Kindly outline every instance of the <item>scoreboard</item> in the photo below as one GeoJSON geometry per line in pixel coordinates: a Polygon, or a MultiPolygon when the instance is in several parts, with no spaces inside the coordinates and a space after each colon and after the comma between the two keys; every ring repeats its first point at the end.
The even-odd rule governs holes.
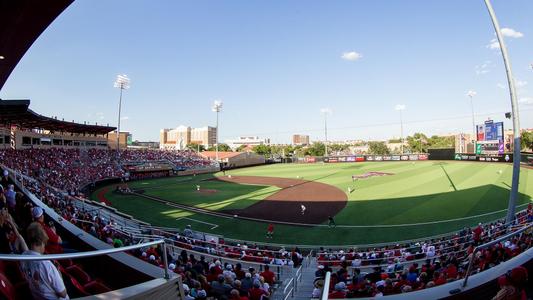
{"type": "Polygon", "coordinates": [[[487,120],[484,124],[476,126],[477,132],[476,154],[487,154],[491,155],[502,154],[504,153],[504,131],[503,122],[495,122],[491,120],[487,120]]]}

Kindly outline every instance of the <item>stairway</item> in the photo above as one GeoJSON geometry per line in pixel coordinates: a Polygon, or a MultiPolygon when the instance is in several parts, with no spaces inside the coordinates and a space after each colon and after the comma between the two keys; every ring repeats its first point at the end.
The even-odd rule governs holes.
{"type": "Polygon", "coordinates": [[[302,273],[301,280],[297,282],[297,286],[296,290],[294,294],[294,298],[288,298],[291,299],[310,299],[313,291],[314,287],[313,283],[315,278],[315,273],[317,269],[317,262],[315,257],[311,257],[309,262],[309,266],[302,268],[302,273]]]}
{"type": "Polygon", "coordinates": [[[315,273],[317,266],[316,258],[310,256],[308,263],[305,259],[301,271],[301,277],[299,274],[297,277],[297,271],[295,270],[292,276],[292,282],[290,277],[284,280],[284,284],[279,289],[274,292],[272,299],[281,300],[289,300],[296,299],[301,300],[306,299],[310,299],[314,288],[313,284],[315,277],[315,273]],[[290,286],[285,286],[290,282],[290,286]],[[289,294],[284,294],[284,290],[289,294]],[[290,292],[292,287],[293,292],[290,292]],[[298,276],[299,280],[296,280],[298,276]]]}

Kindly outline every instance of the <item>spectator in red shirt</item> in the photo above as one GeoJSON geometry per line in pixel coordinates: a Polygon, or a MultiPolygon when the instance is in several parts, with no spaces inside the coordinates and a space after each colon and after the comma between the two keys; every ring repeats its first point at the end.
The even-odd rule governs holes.
{"type": "Polygon", "coordinates": [[[346,298],[346,295],[345,284],[342,282],[335,284],[335,290],[328,295],[328,298],[331,299],[341,299],[346,298]]]}
{"type": "Polygon", "coordinates": [[[40,224],[48,237],[48,241],[45,248],[45,253],[49,254],[53,254],[64,253],[61,245],[62,241],[61,237],[56,233],[55,227],[51,227],[44,222],[44,213],[42,208],[38,207],[33,207],[32,213],[34,220],[40,224]]]}
{"type": "Polygon", "coordinates": [[[249,292],[250,296],[250,300],[260,300],[263,295],[267,297],[269,296],[269,293],[262,289],[261,290],[261,285],[259,281],[257,279],[255,282],[254,280],[253,286],[250,290],[249,292]]]}
{"type": "Polygon", "coordinates": [[[473,238],[476,243],[478,243],[483,232],[482,225],[480,222],[479,224],[473,231],[473,238]]]}
{"type": "Polygon", "coordinates": [[[269,270],[269,266],[267,265],[264,266],[264,270],[261,274],[260,272],[260,276],[263,276],[266,282],[270,285],[274,284],[276,278],[274,273],[273,272],[269,270]]]}

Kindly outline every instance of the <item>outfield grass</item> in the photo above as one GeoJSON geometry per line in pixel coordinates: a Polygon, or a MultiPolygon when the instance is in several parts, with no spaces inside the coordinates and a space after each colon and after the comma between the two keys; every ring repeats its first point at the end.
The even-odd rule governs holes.
{"type": "MultiPolygon", "coordinates": [[[[349,195],[346,208],[334,217],[338,225],[356,226],[395,225],[448,220],[489,213],[507,208],[512,166],[507,164],[468,162],[427,162],[379,162],[324,164],[280,164],[233,170],[225,173],[234,175],[263,176],[294,178],[298,177],[332,185],[346,191],[349,186],[356,189],[349,195]],[[365,173],[371,171],[389,172],[396,175],[369,178],[352,183],[351,176],[365,173]]],[[[276,192],[278,188],[205,180],[221,174],[190,177],[176,177],[141,181],[130,183],[130,188],[143,189],[145,194],[162,198],[168,201],[214,210],[244,208],[276,192]],[[208,194],[196,192],[195,188],[198,183],[202,189],[214,189],[216,193],[208,194]]],[[[414,226],[349,228],[301,227],[276,225],[276,237],[268,242],[296,244],[361,244],[403,240],[449,232],[470,225],[504,216],[505,212],[463,220],[414,226]]],[[[221,218],[185,211],[131,195],[118,195],[107,191],[106,198],[118,209],[155,225],[181,228],[190,223],[194,229],[222,235],[232,238],[265,241],[266,223],[221,218]],[[220,225],[212,231],[212,226],[192,221],[183,217],[220,225]]],[[[533,177],[529,177],[532,170],[521,169],[519,206],[528,203],[533,195],[533,177]]]]}

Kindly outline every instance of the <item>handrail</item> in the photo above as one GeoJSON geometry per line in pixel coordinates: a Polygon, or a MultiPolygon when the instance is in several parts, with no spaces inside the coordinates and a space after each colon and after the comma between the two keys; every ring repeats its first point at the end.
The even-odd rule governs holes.
{"type": "Polygon", "coordinates": [[[504,240],[506,240],[527,230],[533,227],[533,223],[530,223],[530,224],[516,231],[489,242],[486,243],[482,245],[478,246],[475,247],[470,256],[468,267],[465,276],[464,281],[462,285],[463,288],[466,287],[468,279],[470,275],[472,267],[472,265],[475,255],[475,253],[481,249],[484,249],[500,242],[504,240]]]}
{"type": "Polygon", "coordinates": [[[322,294],[320,298],[322,300],[328,300],[329,293],[329,289],[331,277],[331,273],[329,270],[326,274],[324,282],[324,285],[322,290],[322,294]]]}
{"type": "MultiPolygon", "coordinates": [[[[156,245],[163,244],[163,260],[166,261],[166,254],[165,256],[166,248],[164,247],[165,241],[163,240],[154,241],[145,243],[117,248],[103,249],[76,253],[58,254],[34,255],[18,255],[14,254],[4,255],[0,255],[0,260],[13,261],[33,261],[50,260],[73,259],[82,258],[105,255],[110,254],[121,252],[128,251],[151,246],[156,245]]],[[[165,261],[164,271],[165,273],[165,279],[169,279],[170,277],[168,270],[168,266],[165,261]]]]}

